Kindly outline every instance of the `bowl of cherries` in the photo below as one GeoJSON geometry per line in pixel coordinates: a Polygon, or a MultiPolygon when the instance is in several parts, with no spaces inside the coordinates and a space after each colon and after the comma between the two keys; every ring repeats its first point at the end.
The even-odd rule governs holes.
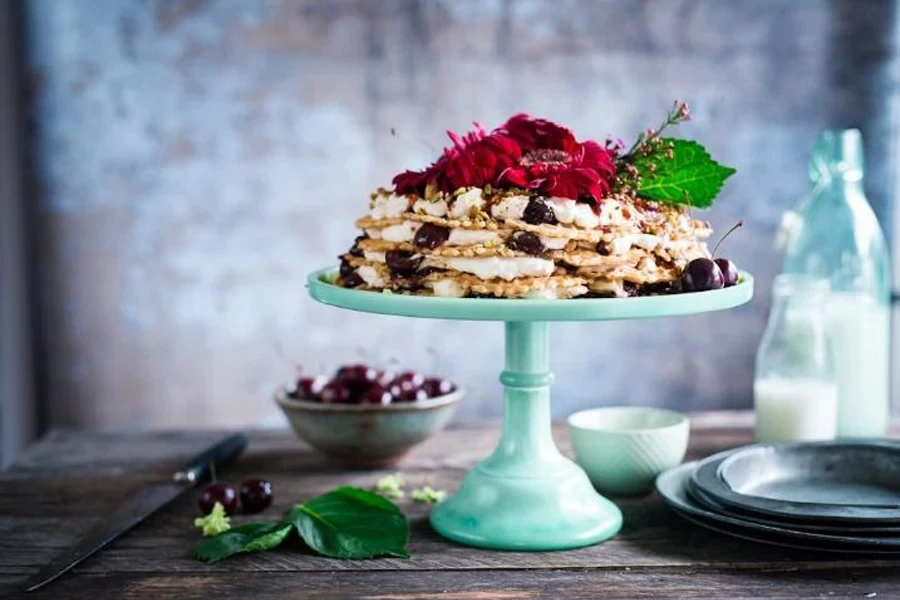
{"type": "Polygon", "coordinates": [[[412,447],[443,428],[451,417],[457,402],[463,397],[463,391],[446,379],[425,376],[413,371],[396,373],[361,364],[341,366],[333,376],[301,376],[293,386],[280,389],[276,394],[276,400],[299,437],[328,457],[352,466],[382,466],[396,462],[412,447]]]}

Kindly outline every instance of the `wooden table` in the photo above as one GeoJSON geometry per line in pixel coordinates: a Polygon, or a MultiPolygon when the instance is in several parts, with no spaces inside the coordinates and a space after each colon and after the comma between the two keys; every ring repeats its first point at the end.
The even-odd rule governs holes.
{"type": "MultiPolygon", "coordinates": [[[[402,505],[412,521],[411,560],[338,561],[312,555],[300,548],[238,557],[210,566],[191,559],[191,550],[200,537],[190,524],[196,510],[197,493],[190,492],[63,578],[28,597],[39,598],[193,598],[215,600],[232,597],[296,599],[372,598],[381,600],[432,597],[480,599],[537,598],[622,598],[661,597],[900,598],[900,562],[788,550],[746,542],[703,530],[674,516],[655,495],[621,502],[626,524],[617,538],[595,547],[553,553],[523,553],[477,550],[449,543],[430,530],[427,520],[428,507],[403,501],[402,505]]],[[[131,435],[61,432],[53,432],[25,453],[0,479],[0,598],[18,598],[21,583],[145,481],[166,476],[187,457],[217,438],[216,432],[190,432],[131,435]]],[[[252,475],[270,478],[276,491],[275,505],[262,515],[273,520],[294,503],[342,484],[369,486],[384,472],[346,471],[327,464],[287,432],[253,432],[248,453],[224,477],[235,482],[252,475]]],[[[498,438],[497,429],[452,429],[416,448],[400,466],[411,486],[427,483],[450,490],[455,489],[466,469],[489,452],[498,438]]],[[[694,458],[752,440],[746,417],[718,414],[695,419],[690,456],[694,458]]],[[[555,430],[561,445],[568,450],[564,428],[555,430]]]]}

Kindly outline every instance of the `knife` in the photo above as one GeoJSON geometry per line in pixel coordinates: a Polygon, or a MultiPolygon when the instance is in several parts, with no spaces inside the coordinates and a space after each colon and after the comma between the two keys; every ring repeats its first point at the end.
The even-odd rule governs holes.
{"type": "Polygon", "coordinates": [[[34,591],[59,577],[188,490],[209,479],[211,464],[217,471],[233,462],[247,446],[247,437],[242,434],[234,434],[218,442],[193,458],[167,482],[152,484],[142,488],[133,496],[118,507],[110,517],[90,530],[77,545],[57,558],[25,583],[25,592],[34,591]]]}

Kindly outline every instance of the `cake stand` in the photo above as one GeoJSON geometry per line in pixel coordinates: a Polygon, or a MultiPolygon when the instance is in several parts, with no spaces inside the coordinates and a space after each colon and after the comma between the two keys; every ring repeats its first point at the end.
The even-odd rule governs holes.
{"type": "Polygon", "coordinates": [[[498,321],[505,321],[505,367],[499,376],[504,388],[504,413],[500,443],[493,454],[467,473],[458,491],[431,511],[432,526],[446,538],[468,545],[505,550],[555,550],[575,548],[598,543],[615,535],[623,524],[619,508],[595,491],[583,470],[559,452],[551,435],[550,385],[554,378],[549,369],[549,322],[632,319],[686,315],[730,308],[746,303],[753,295],[753,279],[745,273],[736,287],[689,294],[629,298],[553,300],[442,298],[354,290],[335,286],[336,269],[325,269],[309,274],[309,292],[315,300],[332,306],[365,312],[423,318],[498,321]]]}

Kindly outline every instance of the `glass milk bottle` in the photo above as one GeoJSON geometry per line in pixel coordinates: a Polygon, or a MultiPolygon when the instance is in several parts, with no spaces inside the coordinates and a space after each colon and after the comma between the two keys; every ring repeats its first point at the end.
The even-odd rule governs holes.
{"type": "Polygon", "coordinates": [[[775,278],[773,290],[773,301],[768,323],[757,353],[754,386],[754,401],[756,416],[756,438],[762,442],[833,439],[837,432],[838,404],[838,387],[834,380],[823,305],[828,289],[827,281],[782,274],[775,278]]]}
{"type": "Polygon", "coordinates": [[[833,361],[838,392],[838,437],[880,437],[886,433],[889,410],[889,318],[890,274],[888,250],[877,219],[864,194],[862,181],[863,175],[862,140],[859,130],[824,131],[818,137],[811,162],[812,194],[793,212],[787,214],[785,222],[791,225],[785,240],[786,251],[783,272],[826,279],[831,286],[824,302],[825,323],[833,352],[833,361]]]}

